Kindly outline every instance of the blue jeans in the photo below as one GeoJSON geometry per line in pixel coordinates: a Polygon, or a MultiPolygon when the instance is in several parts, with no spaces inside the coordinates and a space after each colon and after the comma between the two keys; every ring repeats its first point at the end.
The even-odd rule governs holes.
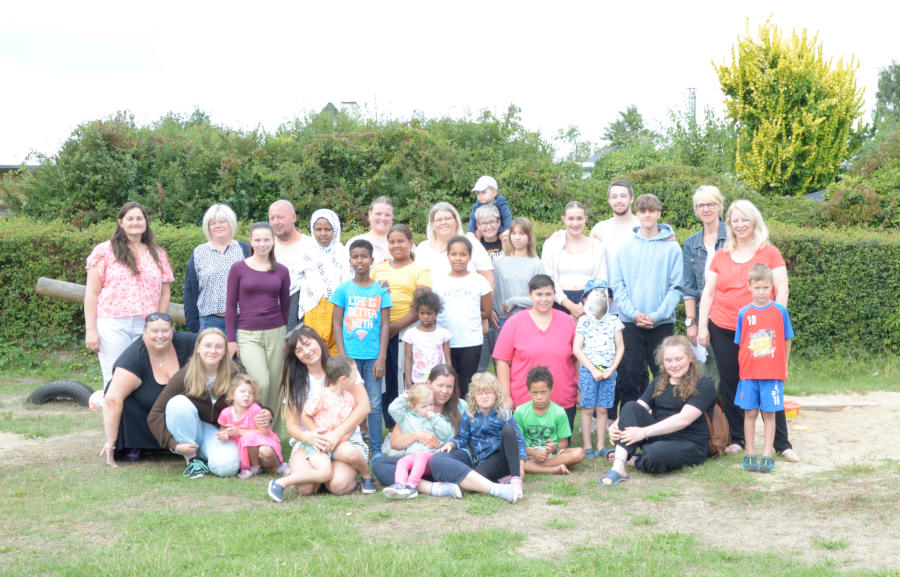
{"type": "Polygon", "coordinates": [[[184,395],[176,395],[167,402],[165,413],[166,427],[177,443],[192,443],[198,445],[197,455],[206,460],[211,472],[219,477],[227,477],[234,476],[238,471],[240,463],[239,452],[236,443],[232,440],[221,441],[216,438],[218,427],[201,420],[196,407],[192,401],[184,395]]]}
{"type": "Polygon", "coordinates": [[[200,328],[201,331],[210,328],[217,328],[225,332],[226,329],[225,324],[225,318],[213,315],[206,316],[202,316],[199,318],[200,328]]]}
{"type": "Polygon", "coordinates": [[[357,369],[363,379],[370,403],[370,412],[367,419],[369,431],[370,445],[370,453],[372,457],[381,455],[382,445],[382,379],[375,379],[374,374],[375,359],[355,359],[357,369]]]}

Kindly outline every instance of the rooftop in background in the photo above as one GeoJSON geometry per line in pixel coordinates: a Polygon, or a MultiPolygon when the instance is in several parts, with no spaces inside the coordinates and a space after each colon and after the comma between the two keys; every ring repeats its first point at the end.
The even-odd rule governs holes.
{"type": "MultiPolygon", "coordinates": [[[[0,164],[0,174],[4,174],[8,172],[12,172],[18,170],[21,165],[15,164],[0,164]]],[[[34,171],[39,165],[25,165],[25,167],[32,171],[34,171]]]]}

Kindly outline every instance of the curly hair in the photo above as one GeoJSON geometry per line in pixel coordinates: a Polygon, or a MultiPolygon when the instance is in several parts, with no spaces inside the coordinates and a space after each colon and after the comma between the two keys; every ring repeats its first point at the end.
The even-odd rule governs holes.
{"type": "MultiPolygon", "coordinates": [[[[690,341],[684,335],[675,335],[666,338],[656,350],[655,355],[655,360],[658,366],[663,367],[664,354],[665,348],[680,347],[690,360],[690,365],[687,372],[674,387],[674,394],[684,402],[696,393],[697,382],[703,377],[702,369],[699,362],[693,352],[690,341]]],[[[661,370],[653,392],[653,398],[659,397],[670,383],[670,377],[665,370],[661,370]]]]}

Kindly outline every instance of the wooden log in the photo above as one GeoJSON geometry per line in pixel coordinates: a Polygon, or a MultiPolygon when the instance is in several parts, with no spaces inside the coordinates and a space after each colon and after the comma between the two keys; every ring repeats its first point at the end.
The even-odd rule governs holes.
{"type": "MultiPolygon", "coordinates": [[[[36,291],[39,295],[83,304],[86,291],[85,285],[41,277],[37,280],[36,287],[36,291]]],[[[179,303],[170,302],[168,312],[175,322],[185,323],[184,309],[183,305],[179,303]]]]}

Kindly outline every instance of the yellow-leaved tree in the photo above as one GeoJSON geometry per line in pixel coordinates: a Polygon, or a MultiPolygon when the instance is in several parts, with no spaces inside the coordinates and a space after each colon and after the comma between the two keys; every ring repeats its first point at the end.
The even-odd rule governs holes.
{"type": "Polygon", "coordinates": [[[768,195],[797,195],[824,188],[835,180],[841,164],[859,142],[858,133],[865,129],[860,119],[863,102],[861,89],[857,89],[855,75],[858,66],[852,57],[847,64],[841,59],[834,65],[823,57],[822,45],[815,34],[810,38],[805,30],[786,39],[774,24],[768,20],[759,29],[758,38],[751,37],[748,23],[747,32],[732,49],[731,65],[715,66],[726,100],[726,114],[737,130],[736,170],[745,181],[759,192],[768,195]]]}

